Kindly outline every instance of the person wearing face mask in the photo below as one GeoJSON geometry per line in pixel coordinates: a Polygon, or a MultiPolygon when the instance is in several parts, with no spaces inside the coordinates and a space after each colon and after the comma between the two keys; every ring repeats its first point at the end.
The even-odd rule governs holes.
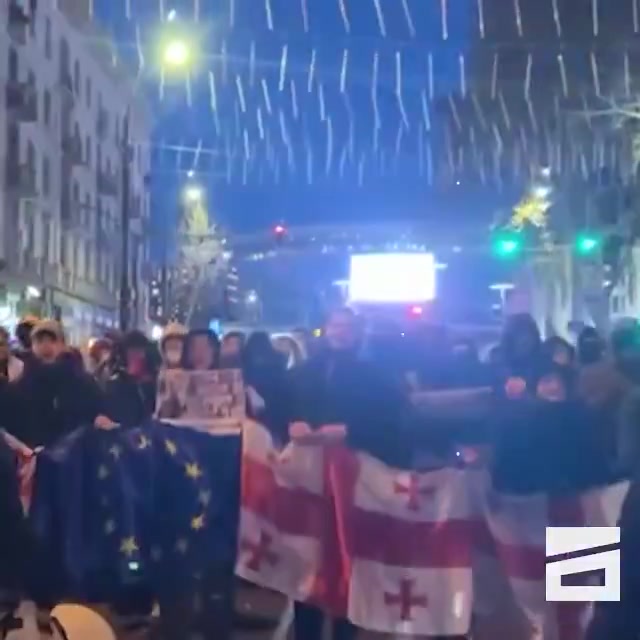
{"type": "Polygon", "coordinates": [[[165,328],[159,346],[162,359],[162,367],[165,369],[180,369],[184,350],[184,344],[188,331],[186,327],[179,323],[169,323],[165,328]]]}
{"type": "Polygon", "coordinates": [[[115,345],[113,357],[114,363],[114,372],[105,385],[105,414],[115,423],[124,427],[135,427],[152,418],[155,408],[157,375],[159,358],[155,347],[141,331],[132,331],[124,336],[119,343],[115,345]]]}

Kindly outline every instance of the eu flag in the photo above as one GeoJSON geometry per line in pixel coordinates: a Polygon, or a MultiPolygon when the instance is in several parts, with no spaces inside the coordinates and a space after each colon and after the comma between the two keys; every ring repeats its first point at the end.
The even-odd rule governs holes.
{"type": "Polygon", "coordinates": [[[50,574],[49,584],[55,595],[105,601],[124,587],[137,583],[146,585],[157,595],[185,587],[202,572],[217,566],[233,567],[235,557],[239,499],[240,437],[235,435],[213,436],[156,422],[151,422],[134,429],[105,431],[88,428],[80,429],[39,455],[30,517],[50,574]]]}

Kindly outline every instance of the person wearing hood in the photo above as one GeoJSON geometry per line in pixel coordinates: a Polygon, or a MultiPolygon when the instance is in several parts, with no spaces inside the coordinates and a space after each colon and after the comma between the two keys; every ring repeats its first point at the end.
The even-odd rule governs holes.
{"type": "Polygon", "coordinates": [[[208,329],[197,329],[189,331],[185,339],[182,361],[182,367],[186,370],[200,371],[213,370],[218,368],[220,353],[220,342],[216,334],[212,331],[208,329]]]}
{"type": "Polygon", "coordinates": [[[99,387],[91,377],[76,366],[75,362],[66,356],[63,331],[59,323],[53,320],[42,320],[33,328],[31,339],[34,359],[20,378],[10,384],[8,394],[9,405],[4,425],[8,431],[31,448],[50,445],[82,425],[92,425],[101,414],[102,398],[99,387]]]}
{"type": "Polygon", "coordinates": [[[114,349],[114,369],[112,375],[105,385],[105,413],[115,423],[125,427],[133,427],[138,426],[151,418],[155,410],[158,357],[154,346],[142,332],[132,331],[124,335],[114,349]]]}
{"type": "Polygon", "coordinates": [[[162,361],[162,367],[165,369],[177,369],[181,368],[185,341],[188,331],[186,327],[180,323],[172,322],[165,327],[159,344],[162,361]]]}
{"type": "Polygon", "coordinates": [[[501,342],[502,362],[497,373],[497,382],[500,388],[511,398],[522,395],[535,396],[536,385],[544,362],[540,332],[532,316],[525,313],[510,316],[505,325],[501,342]]]}
{"type": "MultiPolygon", "coordinates": [[[[325,329],[325,349],[290,372],[291,396],[289,415],[289,437],[302,447],[344,441],[353,449],[365,451],[393,467],[407,467],[410,462],[410,453],[407,441],[400,432],[409,403],[398,388],[373,364],[360,357],[360,340],[357,318],[351,309],[343,308],[330,314],[325,329]]],[[[322,636],[323,612],[305,603],[295,603],[294,636],[296,640],[319,640],[322,636]]],[[[333,638],[348,640],[356,637],[358,631],[348,620],[337,620],[334,624],[333,638]]]]}

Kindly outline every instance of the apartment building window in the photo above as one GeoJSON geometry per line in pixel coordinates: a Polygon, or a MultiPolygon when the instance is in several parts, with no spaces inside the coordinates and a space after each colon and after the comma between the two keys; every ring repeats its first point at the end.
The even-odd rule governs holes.
{"type": "Polygon", "coordinates": [[[120,138],[120,119],[117,117],[115,117],[115,128],[114,126],[115,134],[115,143],[118,147],[119,146],[121,141],[120,138]]]}
{"type": "Polygon", "coordinates": [[[85,87],[86,101],[87,107],[90,109],[92,105],[92,84],[91,79],[88,75],[85,82],[85,87]]]}
{"type": "Polygon", "coordinates": [[[45,57],[50,61],[52,57],[52,25],[50,17],[46,17],[45,22],[45,36],[44,43],[45,57]]]}
{"type": "Polygon", "coordinates": [[[72,188],[72,199],[73,203],[77,205],[80,201],[80,197],[79,192],[80,191],[78,181],[74,180],[72,188]]]}
{"type": "Polygon", "coordinates": [[[19,78],[19,64],[18,55],[15,49],[12,46],[9,51],[8,60],[8,79],[10,83],[14,83],[18,82],[19,78]]]}
{"type": "Polygon", "coordinates": [[[73,79],[74,91],[76,95],[81,95],[81,79],[80,64],[77,59],[74,64],[74,72],[73,79]]]}
{"type": "Polygon", "coordinates": [[[27,147],[27,154],[26,163],[30,173],[34,173],[36,170],[36,152],[35,147],[32,141],[29,141],[27,147]]]}
{"type": "Polygon", "coordinates": [[[51,125],[51,107],[52,109],[51,93],[49,89],[45,89],[43,96],[43,113],[44,123],[47,127],[51,125]]]}
{"type": "Polygon", "coordinates": [[[89,229],[91,225],[91,217],[93,207],[92,203],[91,194],[87,192],[85,195],[83,211],[83,224],[85,228],[89,229]]]}
{"type": "Polygon", "coordinates": [[[50,163],[49,158],[45,155],[42,161],[42,193],[45,198],[49,196],[51,187],[50,182],[50,163]]]}
{"type": "Polygon", "coordinates": [[[85,143],[85,162],[88,167],[91,167],[92,163],[92,146],[91,137],[87,135],[85,143]]]}
{"type": "Polygon", "coordinates": [[[60,52],[59,57],[60,80],[67,82],[69,78],[70,74],[70,54],[68,42],[64,37],[60,41],[59,48],[60,52]]]}
{"type": "Polygon", "coordinates": [[[36,21],[37,13],[36,16],[31,16],[31,19],[29,19],[29,30],[30,36],[31,38],[35,38],[36,34],[36,21]]]}
{"type": "MultiPolygon", "coordinates": [[[[44,220],[42,229],[43,235],[43,259],[45,264],[49,264],[51,256],[51,250],[50,246],[51,242],[51,224],[48,220],[44,220]]],[[[45,212],[45,217],[48,218],[49,214],[45,212]]]]}

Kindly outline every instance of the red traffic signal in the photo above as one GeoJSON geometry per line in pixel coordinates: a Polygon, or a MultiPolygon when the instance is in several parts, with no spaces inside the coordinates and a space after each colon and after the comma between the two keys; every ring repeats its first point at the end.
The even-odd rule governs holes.
{"type": "Polygon", "coordinates": [[[283,225],[279,224],[274,227],[273,231],[276,236],[282,236],[286,234],[286,229],[283,225]]]}
{"type": "Polygon", "coordinates": [[[419,318],[423,316],[424,314],[424,309],[422,306],[418,305],[414,305],[409,308],[409,316],[412,318],[419,318]]]}

